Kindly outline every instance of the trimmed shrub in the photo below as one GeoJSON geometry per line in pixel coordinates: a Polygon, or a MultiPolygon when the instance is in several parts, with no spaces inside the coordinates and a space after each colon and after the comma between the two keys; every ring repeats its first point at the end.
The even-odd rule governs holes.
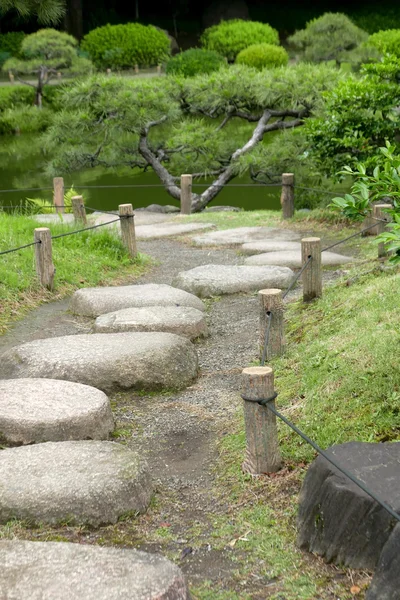
{"type": "Polygon", "coordinates": [[[35,96],[34,88],[22,85],[14,85],[12,86],[0,86],[0,113],[9,109],[12,109],[16,107],[27,106],[33,105],[35,96]]]}
{"type": "Polygon", "coordinates": [[[254,21],[246,21],[238,19],[223,21],[219,24],[206,29],[201,36],[201,42],[204,47],[209,50],[213,50],[225,57],[231,62],[235,60],[237,55],[243,50],[251,45],[264,43],[276,45],[279,45],[279,39],[278,32],[268,24],[254,21]]]}
{"type": "Polygon", "coordinates": [[[14,109],[8,109],[0,113],[0,134],[27,133],[34,133],[43,131],[50,126],[52,120],[53,112],[45,108],[39,110],[34,106],[20,106],[14,109]]]}
{"type": "Polygon", "coordinates": [[[18,57],[21,49],[21,45],[26,35],[22,32],[10,32],[5,34],[0,34],[0,67],[9,57],[18,57]]]}
{"type": "Polygon", "coordinates": [[[275,46],[271,44],[254,44],[243,50],[239,53],[236,59],[237,63],[246,65],[260,70],[264,68],[270,68],[287,65],[289,58],[288,54],[284,48],[280,46],[275,46]]]}
{"type": "Polygon", "coordinates": [[[142,66],[151,66],[156,65],[166,60],[170,53],[170,40],[164,32],[151,25],[145,26],[138,23],[129,23],[116,25],[106,25],[93,30],[84,37],[81,44],[81,49],[88,53],[95,66],[100,69],[111,68],[120,69],[131,68],[136,64],[142,66]]]}
{"type": "Polygon", "coordinates": [[[166,66],[166,74],[181,75],[184,77],[191,77],[200,74],[207,74],[219,69],[225,64],[225,60],[221,55],[214,51],[203,49],[193,48],[176,55],[170,60],[168,62],[166,66]]]}
{"type": "Polygon", "coordinates": [[[400,29],[392,29],[388,30],[383,30],[373,34],[369,37],[368,41],[368,45],[375,47],[379,51],[385,54],[387,53],[395,55],[396,57],[400,57],[400,29]]]}

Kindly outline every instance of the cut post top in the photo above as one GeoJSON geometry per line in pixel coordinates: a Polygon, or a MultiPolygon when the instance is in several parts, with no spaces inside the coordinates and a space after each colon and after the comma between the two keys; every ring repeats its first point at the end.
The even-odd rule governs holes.
{"type": "Polygon", "coordinates": [[[39,233],[46,232],[50,231],[50,229],[46,227],[38,227],[40,228],[35,228],[35,230],[34,231],[39,233]]]}
{"type": "Polygon", "coordinates": [[[255,367],[250,367],[243,369],[242,373],[243,375],[256,376],[262,376],[269,375],[273,373],[273,369],[271,367],[265,366],[259,366],[255,367]]]}
{"type": "Polygon", "coordinates": [[[294,181],[294,174],[292,173],[283,173],[282,176],[282,183],[285,185],[293,185],[294,181]]]}
{"type": "Polygon", "coordinates": [[[320,238],[316,237],[310,237],[306,238],[302,238],[301,241],[302,242],[320,242],[321,240],[320,238]]]}
{"type": "Polygon", "coordinates": [[[259,295],[276,296],[280,295],[282,292],[282,290],[278,289],[273,288],[269,289],[264,289],[259,291],[258,293],[259,295]]]}

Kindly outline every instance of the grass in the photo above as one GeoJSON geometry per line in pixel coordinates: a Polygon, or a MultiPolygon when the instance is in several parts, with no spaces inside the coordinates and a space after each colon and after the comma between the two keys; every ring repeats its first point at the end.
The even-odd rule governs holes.
{"type": "MultiPolygon", "coordinates": [[[[5,332],[11,323],[25,314],[29,310],[44,302],[61,298],[72,293],[76,288],[114,283],[132,278],[137,278],[150,264],[148,257],[140,255],[132,262],[121,242],[111,231],[101,228],[96,230],[69,236],[53,241],[53,261],[56,268],[54,292],[50,292],[40,287],[35,274],[34,246],[17,252],[0,256],[0,334],[5,332]]],[[[33,231],[39,224],[30,217],[15,215],[11,216],[0,212],[0,251],[20,246],[33,241],[33,231]]],[[[61,224],[51,224],[51,234],[55,235],[76,229],[74,225],[61,224]]]]}

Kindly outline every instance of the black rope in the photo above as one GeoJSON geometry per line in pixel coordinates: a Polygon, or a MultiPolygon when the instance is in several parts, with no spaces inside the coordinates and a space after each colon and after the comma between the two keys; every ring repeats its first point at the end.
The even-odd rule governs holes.
{"type": "MultiPolygon", "coordinates": [[[[342,240],[322,249],[321,252],[324,252],[341,244],[373,228],[377,226],[375,222],[374,224],[370,225],[367,227],[358,232],[347,237],[342,240]]],[[[383,222],[387,222],[386,220],[382,220],[383,222]]]]}
{"type": "Polygon", "coordinates": [[[242,399],[249,402],[252,402],[260,404],[262,406],[267,406],[269,402],[270,402],[274,401],[278,396],[278,392],[274,392],[269,398],[255,399],[250,398],[243,395],[241,395],[242,399]]]}
{"type": "Polygon", "coordinates": [[[41,241],[39,240],[19,247],[0,252],[0,255],[4,255],[10,253],[16,252],[22,249],[30,247],[41,243],[41,241]]]}
{"type": "Polygon", "coordinates": [[[310,263],[312,260],[312,256],[309,256],[306,262],[305,262],[300,270],[293,279],[289,286],[285,292],[282,297],[284,299],[288,294],[294,286],[302,274],[303,272],[310,263]]]}
{"type": "Polygon", "coordinates": [[[119,216],[118,218],[107,222],[92,226],[78,230],[57,235],[52,237],[51,239],[57,239],[71,235],[95,229],[109,224],[114,223],[120,220],[119,216]]]}
{"type": "Polygon", "coordinates": [[[261,366],[264,366],[265,362],[267,358],[268,349],[268,345],[270,333],[272,317],[272,313],[270,311],[267,315],[268,321],[266,329],[265,339],[264,343],[263,352],[261,360],[261,366]]]}

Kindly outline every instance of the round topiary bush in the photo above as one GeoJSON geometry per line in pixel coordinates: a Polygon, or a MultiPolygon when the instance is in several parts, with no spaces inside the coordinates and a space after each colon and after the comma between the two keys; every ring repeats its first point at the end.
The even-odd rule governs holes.
{"type": "Polygon", "coordinates": [[[237,63],[246,65],[260,70],[264,68],[270,68],[287,65],[289,58],[288,54],[283,47],[270,44],[263,43],[261,44],[254,44],[243,50],[237,55],[236,61],[237,63]]]}
{"type": "Polygon", "coordinates": [[[225,60],[221,55],[214,51],[202,49],[194,48],[178,54],[168,61],[166,68],[166,74],[181,75],[185,77],[191,77],[200,74],[207,74],[219,69],[225,64],[225,60]]]}
{"type": "Polygon", "coordinates": [[[206,49],[213,50],[217,52],[228,59],[228,61],[233,62],[238,54],[243,50],[251,45],[264,43],[276,45],[279,45],[279,39],[278,32],[268,24],[252,21],[246,21],[238,19],[224,21],[205,30],[201,37],[201,43],[206,49]]]}
{"type": "Polygon", "coordinates": [[[111,68],[120,69],[131,68],[136,64],[143,66],[151,66],[159,64],[168,58],[170,51],[170,40],[164,32],[150,25],[146,26],[136,23],[115,25],[106,25],[93,30],[83,38],[81,46],[82,50],[88,53],[95,66],[100,69],[111,68]]]}
{"type": "Polygon", "coordinates": [[[372,46],[381,52],[395,55],[396,57],[400,57],[400,29],[392,29],[388,30],[383,30],[373,34],[369,37],[368,41],[368,45],[372,46]]]}

